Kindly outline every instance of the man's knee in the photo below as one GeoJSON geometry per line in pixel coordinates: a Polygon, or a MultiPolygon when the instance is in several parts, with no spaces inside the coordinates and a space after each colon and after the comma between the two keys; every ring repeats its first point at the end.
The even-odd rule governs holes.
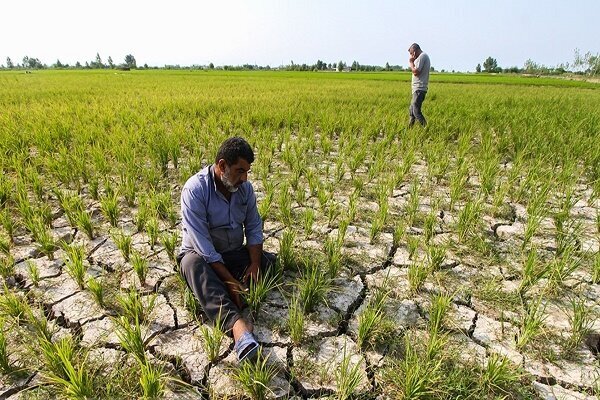
{"type": "Polygon", "coordinates": [[[277,257],[277,255],[275,254],[263,251],[262,256],[262,261],[261,263],[263,268],[270,268],[270,267],[275,265],[277,257]]]}

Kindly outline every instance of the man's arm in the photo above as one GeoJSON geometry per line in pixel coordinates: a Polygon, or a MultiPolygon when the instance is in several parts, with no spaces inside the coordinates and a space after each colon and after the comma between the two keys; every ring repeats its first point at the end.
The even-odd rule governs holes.
{"type": "Polygon", "coordinates": [[[420,68],[415,63],[415,58],[411,57],[409,60],[409,66],[414,76],[419,76],[421,72],[420,68]]]}

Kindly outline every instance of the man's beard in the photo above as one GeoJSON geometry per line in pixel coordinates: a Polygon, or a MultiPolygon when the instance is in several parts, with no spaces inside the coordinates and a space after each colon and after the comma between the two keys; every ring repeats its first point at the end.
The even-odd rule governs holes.
{"type": "Polygon", "coordinates": [[[226,189],[231,193],[237,192],[239,188],[234,185],[231,181],[229,176],[230,172],[229,166],[228,168],[227,166],[225,172],[221,175],[221,180],[226,189]]]}

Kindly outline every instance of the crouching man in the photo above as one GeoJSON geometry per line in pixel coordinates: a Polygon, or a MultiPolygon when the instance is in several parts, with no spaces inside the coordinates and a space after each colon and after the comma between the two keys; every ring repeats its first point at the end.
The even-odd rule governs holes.
{"type": "Polygon", "coordinates": [[[262,222],[257,209],[256,197],[252,185],[246,180],[254,158],[253,150],[245,140],[239,137],[226,139],[221,145],[213,165],[208,166],[187,180],[182,190],[181,199],[182,227],[182,248],[178,257],[180,272],[201,305],[208,318],[214,321],[220,316],[224,328],[232,335],[235,342],[234,349],[239,360],[254,359],[260,346],[254,336],[252,323],[243,318],[241,312],[243,305],[241,295],[250,279],[257,279],[260,273],[275,263],[275,255],[263,251],[263,241],[262,222]]]}

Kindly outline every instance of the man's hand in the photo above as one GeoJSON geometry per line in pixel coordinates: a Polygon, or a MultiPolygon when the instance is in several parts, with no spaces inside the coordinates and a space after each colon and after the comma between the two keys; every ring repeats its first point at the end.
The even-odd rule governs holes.
{"type": "Polygon", "coordinates": [[[409,59],[409,63],[412,63],[410,64],[414,63],[414,62],[416,58],[413,56],[412,55],[409,59]]]}
{"type": "Polygon", "coordinates": [[[243,277],[243,281],[246,285],[247,284],[249,283],[249,279],[251,279],[255,281],[257,280],[260,272],[260,264],[256,263],[251,263],[246,270],[246,271],[243,277]]]}
{"type": "Polygon", "coordinates": [[[241,293],[245,291],[245,287],[241,283],[235,279],[232,278],[224,282],[227,288],[229,294],[232,300],[240,310],[242,310],[242,306],[241,293]]]}

